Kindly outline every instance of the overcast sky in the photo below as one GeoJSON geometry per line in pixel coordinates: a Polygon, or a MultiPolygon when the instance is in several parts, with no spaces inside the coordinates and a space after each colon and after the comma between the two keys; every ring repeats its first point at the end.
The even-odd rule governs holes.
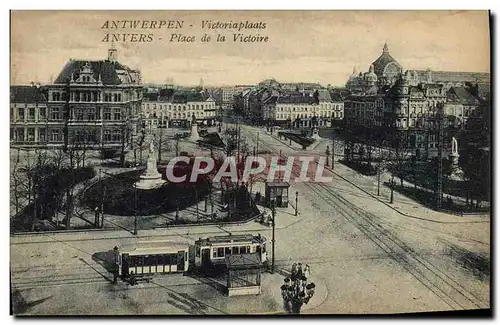
{"type": "Polygon", "coordinates": [[[27,84],[32,81],[46,83],[55,78],[69,59],[97,60],[106,58],[110,44],[102,41],[107,33],[154,33],[154,41],[149,43],[120,42],[116,44],[119,62],[142,71],[143,82],[163,83],[172,78],[176,84],[196,85],[202,77],[205,85],[240,84],[254,84],[268,78],[291,82],[318,82],[322,84],[344,85],[355,64],[359,70],[367,71],[370,65],[381,54],[384,41],[388,42],[391,55],[406,69],[429,69],[436,70],[490,72],[489,23],[488,12],[439,11],[250,11],[67,11],[14,11],[11,15],[11,84],[27,84]],[[170,20],[184,20],[184,28],[175,30],[161,29],[157,30],[133,29],[106,30],[101,28],[107,20],[170,20]],[[266,22],[266,30],[201,30],[201,20],[266,22]],[[257,34],[270,37],[267,43],[234,43],[232,33],[257,34]],[[171,33],[196,36],[196,43],[169,43],[171,33]],[[204,32],[212,36],[213,42],[203,44],[200,39],[204,32]],[[216,43],[215,38],[218,33],[226,35],[227,43],[216,43]]]}

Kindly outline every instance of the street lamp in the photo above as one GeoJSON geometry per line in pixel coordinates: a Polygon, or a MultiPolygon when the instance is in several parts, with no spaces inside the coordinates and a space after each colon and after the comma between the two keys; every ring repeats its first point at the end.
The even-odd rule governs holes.
{"type": "Polygon", "coordinates": [[[299,215],[298,214],[298,191],[296,191],[295,194],[295,216],[299,215]]]}
{"type": "Polygon", "coordinates": [[[271,272],[273,275],[275,268],[275,225],[276,209],[276,205],[274,199],[271,203],[272,221],[272,259],[271,272]]]}
{"type": "Polygon", "coordinates": [[[303,305],[308,303],[315,293],[315,284],[311,282],[312,283],[307,283],[307,279],[304,275],[292,277],[294,279],[286,278],[284,280],[284,284],[280,287],[285,309],[292,314],[300,314],[300,310],[303,305]]]}

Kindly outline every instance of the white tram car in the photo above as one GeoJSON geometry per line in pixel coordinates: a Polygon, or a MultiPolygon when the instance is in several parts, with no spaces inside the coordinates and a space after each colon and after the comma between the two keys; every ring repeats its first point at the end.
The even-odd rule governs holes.
{"type": "Polygon", "coordinates": [[[167,273],[180,273],[188,271],[189,265],[189,244],[163,241],[142,241],[129,248],[125,247],[119,253],[121,263],[119,263],[120,275],[126,277],[132,272],[138,275],[144,274],[167,273]]]}
{"type": "Polygon", "coordinates": [[[255,236],[251,234],[245,234],[243,235],[232,235],[211,237],[203,239],[201,238],[195,242],[194,248],[195,252],[194,257],[194,263],[195,267],[200,268],[211,266],[224,264],[226,255],[258,253],[260,256],[262,264],[267,261],[266,244],[266,238],[260,235],[255,236]]]}

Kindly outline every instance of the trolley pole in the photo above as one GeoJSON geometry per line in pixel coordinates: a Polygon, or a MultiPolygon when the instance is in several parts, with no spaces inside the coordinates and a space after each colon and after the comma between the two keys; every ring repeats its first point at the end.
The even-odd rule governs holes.
{"type": "Polygon", "coordinates": [[[275,203],[276,202],[272,201],[272,244],[272,259],[271,272],[273,275],[275,268],[275,224],[276,210],[275,203]]]}

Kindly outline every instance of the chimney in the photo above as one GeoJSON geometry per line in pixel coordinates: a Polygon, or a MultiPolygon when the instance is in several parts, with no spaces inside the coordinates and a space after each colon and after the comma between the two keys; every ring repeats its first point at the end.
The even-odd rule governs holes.
{"type": "Polygon", "coordinates": [[[108,61],[113,62],[115,62],[117,59],[117,50],[114,41],[112,41],[111,46],[108,50],[108,61]]]}

